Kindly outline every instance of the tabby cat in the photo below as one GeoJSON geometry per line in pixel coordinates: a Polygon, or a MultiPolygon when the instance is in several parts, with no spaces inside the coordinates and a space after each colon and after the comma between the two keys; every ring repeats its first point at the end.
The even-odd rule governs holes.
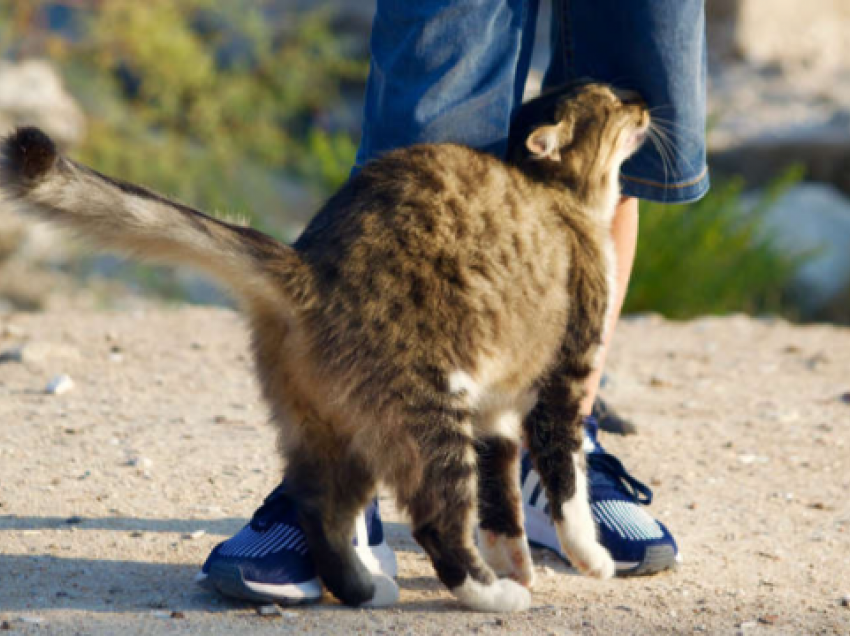
{"type": "Polygon", "coordinates": [[[576,88],[552,106],[549,122],[528,128],[511,165],[480,151],[452,144],[420,145],[390,152],[367,165],[332,197],[291,247],[256,231],[226,223],[137,186],[107,177],[58,154],[52,141],[38,129],[22,128],[3,142],[0,160],[0,191],[15,207],[69,227],[105,247],[145,258],[193,265],[218,278],[239,299],[250,324],[256,368],[279,435],[291,497],[296,501],[310,551],[325,586],[349,606],[389,604],[399,596],[395,582],[365,569],[352,547],[355,520],[382,482],[391,488],[412,522],[414,536],[431,559],[439,577],[463,605],[479,610],[512,611],[529,607],[533,570],[524,531],[517,476],[519,443],[523,434],[545,488],[563,550],[582,572],[605,579],[615,572],[610,556],[597,540],[588,501],[578,408],[583,382],[593,367],[613,289],[614,262],[609,229],[618,196],[620,164],[642,143],[650,123],[647,109],[637,96],[596,83],[576,88]],[[480,530],[480,554],[475,541],[476,519],[480,530]]]}

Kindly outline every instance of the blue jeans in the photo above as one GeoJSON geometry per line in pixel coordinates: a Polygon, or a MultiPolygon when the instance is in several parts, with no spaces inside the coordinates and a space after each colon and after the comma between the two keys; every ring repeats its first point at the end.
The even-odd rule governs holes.
{"type": "MultiPolygon", "coordinates": [[[[366,99],[363,135],[357,158],[357,166],[390,149],[425,142],[457,142],[503,155],[512,118],[520,104],[530,65],[539,0],[378,0],[371,38],[371,60],[366,99]]],[[[667,151],[662,154],[649,142],[622,167],[622,189],[625,195],[668,203],[693,201],[704,195],[709,186],[705,157],[705,39],[704,0],[552,0],[551,60],[544,78],[544,90],[581,78],[590,78],[638,91],[649,104],[654,121],[665,129],[667,151]]]]}

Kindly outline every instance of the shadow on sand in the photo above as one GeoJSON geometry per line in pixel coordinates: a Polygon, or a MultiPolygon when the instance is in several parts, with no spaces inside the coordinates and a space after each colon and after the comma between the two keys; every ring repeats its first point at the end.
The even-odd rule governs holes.
{"type": "MultiPolygon", "coordinates": [[[[105,549],[92,542],[92,557],[65,557],[46,554],[3,554],[3,534],[9,532],[43,532],[66,530],[73,526],[80,534],[92,529],[125,532],[186,534],[202,529],[209,535],[232,536],[247,520],[240,518],[208,519],[161,519],[114,517],[68,519],[64,517],[25,517],[0,515],[0,613],[23,613],[42,610],[62,609],[101,612],[139,612],[161,610],[217,612],[250,607],[248,603],[229,600],[193,583],[201,564],[160,563],[140,560],[150,556],[150,550],[140,549],[137,554],[127,553],[125,559],[96,558],[105,549]]],[[[404,524],[384,523],[387,538],[396,552],[419,551],[404,524]]],[[[399,579],[402,588],[439,590],[441,586],[435,577],[399,579]]],[[[443,602],[432,606],[427,603],[420,609],[446,610],[443,602]]],[[[326,594],[322,606],[336,604],[326,594]]]]}

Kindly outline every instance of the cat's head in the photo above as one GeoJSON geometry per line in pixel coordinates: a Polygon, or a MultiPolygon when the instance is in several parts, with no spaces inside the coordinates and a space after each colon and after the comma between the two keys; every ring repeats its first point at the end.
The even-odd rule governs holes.
{"type": "Polygon", "coordinates": [[[637,93],[616,89],[605,84],[585,82],[554,94],[547,94],[523,106],[512,128],[509,154],[511,160],[549,178],[563,181],[572,188],[590,189],[608,188],[612,180],[617,181],[621,164],[641,146],[649,130],[650,118],[647,107],[637,93]]]}

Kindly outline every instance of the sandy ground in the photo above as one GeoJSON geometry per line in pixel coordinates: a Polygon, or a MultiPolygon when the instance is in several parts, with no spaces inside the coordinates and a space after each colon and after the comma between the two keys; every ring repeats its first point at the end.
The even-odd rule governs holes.
{"type": "Polygon", "coordinates": [[[438,582],[397,512],[385,501],[389,540],[399,556],[401,603],[390,610],[356,611],[340,607],[331,599],[265,619],[250,605],[227,601],[194,586],[191,579],[213,545],[238,530],[280,475],[280,463],[251,372],[244,327],[237,315],[225,309],[154,309],[122,313],[58,313],[0,317],[0,352],[26,341],[21,361],[0,362],[0,632],[60,634],[188,633],[431,634],[645,634],[649,633],[850,634],[850,608],[841,603],[850,587],[850,330],[824,326],[794,327],[783,322],[735,317],[673,324],[654,317],[633,318],[623,324],[611,358],[607,398],[640,425],[639,436],[602,440],[656,490],[652,512],[672,527],[685,560],[678,571],[653,577],[600,582],[573,575],[548,553],[537,551],[538,577],[532,610],[516,615],[486,615],[462,611],[438,582]],[[62,395],[45,395],[47,382],[60,373],[70,374],[76,386],[62,395]]]}

